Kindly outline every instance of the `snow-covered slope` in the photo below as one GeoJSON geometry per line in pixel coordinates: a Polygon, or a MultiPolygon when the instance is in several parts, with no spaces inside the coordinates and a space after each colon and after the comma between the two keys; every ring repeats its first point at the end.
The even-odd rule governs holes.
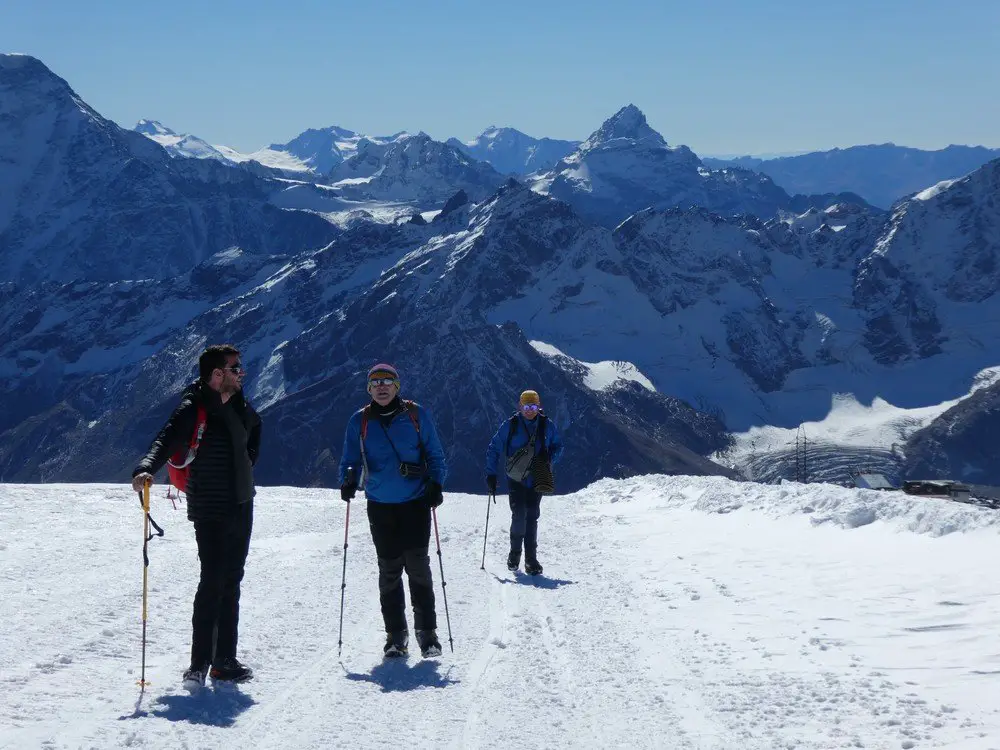
{"type": "Polygon", "coordinates": [[[366,145],[390,143],[404,133],[382,138],[366,136],[337,126],[320,129],[308,129],[287,143],[271,145],[250,153],[243,153],[224,145],[211,145],[202,139],[188,134],[179,134],[157,121],[140,120],[134,129],[160,144],[173,156],[214,159],[232,164],[252,165],[256,163],[287,177],[302,179],[321,179],[335,166],[353,156],[366,145]]]}
{"type": "Polygon", "coordinates": [[[970,391],[940,403],[909,408],[893,405],[878,395],[868,404],[862,403],[851,393],[834,393],[829,412],[822,419],[805,422],[795,428],[760,426],[735,435],[732,447],[716,459],[723,463],[733,466],[755,481],[774,482],[784,478],[797,478],[801,481],[820,481],[851,485],[856,474],[863,471],[880,473],[897,486],[906,478],[960,477],[989,484],[1000,484],[994,441],[983,438],[994,430],[995,411],[988,404],[996,395],[1000,366],[985,369],[975,377],[970,391]]]}
{"type": "Polygon", "coordinates": [[[306,165],[318,176],[325,176],[335,167],[354,156],[362,149],[370,145],[391,143],[407,134],[401,132],[391,136],[382,137],[365,135],[336,126],[320,129],[307,129],[286,144],[272,144],[269,148],[272,152],[286,154],[306,165]]]}
{"type": "Polygon", "coordinates": [[[449,138],[447,144],[454,147],[475,159],[487,162],[501,174],[525,175],[533,172],[548,170],[564,157],[568,156],[580,145],[580,141],[570,141],[547,138],[536,139],[513,128],[491,126],[473,140],[464,142],[454,138],[449,138]]]}
{"type": "Polygon", "coordinates": [[[840,747],[991,750],[1000,734],[1000,694],[991,687],[1000,669],[994,633],[1000,609],[990,571],[1000,566],[999,513],[952,503],[819,485],[766,487],[711,478],[653,477],[605,482],[543,501],[539,554],[546,571],[535,579],[504,569],[509,514],[501,503],[492,508],[483,562],[486,496],[448,493],[437,513],[442,565],[433,567],[443,656],[383,663],[375,552],[362,518],[352,509],[345,552],[345,507],[336,491],[264,487],[257,495],[253,541],[242,587],[239,654],[257,673],[253,682],[238,686],[216,684],[191,697],[178,686],[189,652],[190,616],[199,565],[191,526],[155,486],[152,512],[167,534],[149,543],[146,690],[140,694],[142,558],[140,551],[142,519],[134,493],[123,485],[0,485],[0,528],[19,530],[0,541],[6,575],[0,577],[6,628],[0,642],[0,747],[251,747],[311,749],[338,747],[474,748],[504,750],[515,747],[710,750],[827,750],[840,747]],[[342,567],[346,578],[342,632],[338,629],[342,567]]]}
{"type": "Polygon", "coordinates": [[[305,213],[281,210],[267,203],[273,186],[248,172],[205,159],[171,159],[163,148],[141,134],[123,130],[94,111],[62,80],[32,56],[0,54],[0,152],[6,155],[0,165],[0,279],[17,281],[164,278],[182,272],[219,251],[234,246],[261,253],[291,253],[325,243],[336,231],[320,218],[305,213]]]}
{"type": "Polygon", "coordinates": [[[306,178],[315,177],[314,171],[309,164],[286,151],[274,147],[262,149],[246,155],[224,145],[211,145],[202,139],[189,134],[179,134],[155,120],[140,120],[134,129],[164,147],[171,156],[189,158],[213,159],[232,165],[258,166],[266,169],[257,171],[264,175],[306,178]],[[270,175],[266,170],[273,170],[274,175],[270,175]]]}
{"type": "Polygon", "coordinates": [[[132,130],[144,135],[163,146],[172,157],[199,158],[215,159],[221,161],[230,160],[222,151],[196,136],[185,134],[178,134],[158,121],[141,119],[132,130]]]}

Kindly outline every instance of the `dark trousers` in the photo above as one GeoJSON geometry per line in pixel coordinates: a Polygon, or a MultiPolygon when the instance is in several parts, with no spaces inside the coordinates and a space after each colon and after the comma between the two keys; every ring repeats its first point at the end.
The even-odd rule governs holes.
{"type": "Polygon", "coordinates": [[[428,551],[431,519],[430,508],[420,499],[403,503],[381,503],[370,500],[367,504],[369,523],[378,558],[380,602],[386,633],[395,633],[408,630],[405,611],[405,598],[401,574],[406,571],[416,630],[436,629],[435,599],[428,551]]]}
{"type": "Polygon", "coordinates": [[[529,487],[514,481],[509,481],[509,501],[511,512],[510,538],[511,550],[520,555],[522,543],[526,560],[535,562],[537,553],[537,525],[540,514],[540,507],[541,495],[529,487]]]}
{"type": "Polygon", "coordinates": [[[200,565],[200,579],[193,608],[192,665],[217,663],[228,657],[236,657],[238,633],[240,590],[252,529],[253,501],[234,507],[233,514],[226,519],[200,520],[194,522],[200,565]]]}

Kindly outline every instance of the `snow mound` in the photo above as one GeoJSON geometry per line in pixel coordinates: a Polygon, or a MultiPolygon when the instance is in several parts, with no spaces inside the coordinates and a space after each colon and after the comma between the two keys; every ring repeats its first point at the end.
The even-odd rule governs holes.
{"type": "Polygon", "coordinates": [[[665,509],[684,509],[715,514],[724,514],[742,510],[765,514],[770,517],[807,516],[812,526],[831,525],[847,529],[855,529],[878,523],[886,524],[894,530],[938,537],[956,533],[966,533],[986,530],[992,533],[1000,533],[1000,512],[942,499],[911,496],[898,491],[882,491],[845,488],[834,485],[785,482],[779,486],[737,482],[717,477],[675,477],[651,475],[621,480],[601,480],[579,494],[605,498],[613,502],[626,502],[638,497],[657,497],[657,507],[665,509]]]}

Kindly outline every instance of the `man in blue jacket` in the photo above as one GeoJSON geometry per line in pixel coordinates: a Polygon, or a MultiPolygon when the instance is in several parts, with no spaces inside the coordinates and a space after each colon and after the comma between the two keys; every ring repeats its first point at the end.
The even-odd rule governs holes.
{"type": "Polygon", "coordinates": [[[384,649],[385,657],[405,656],[409,646],[402,573],[406,569],[417,641],[423,657],[440,656],[441,645],[436,634],[435,602],[429,555],[431,511],[443,502],[442,487],[447,471],[444,453],[435,426],[426,410],[415,403],[399,399],[400,382],[397,370],[389,364],[377,364],[368,372],[367,389],[373,401],[352,416],[347,425],[340,467],[341,498],[350,503],[360,485],[365,491],[369,524],[378,558],[380,603],[387,637],[384,649]]]}
{"type": "Polygon", "coordinates": [[[488,447],[486,458],[487,486],[492,493],[496,492],[499,456],[504,456],[504,470],[508,477],[509,503],[511,509],[510,550],[506,564],[510,571],[517,570],[520,564],[523,544],[525,559],[524,571],[530,575],[540,575],[543,569],[537,558],[537,526],[542,492],[551,492],[554,488],[552,466],[560,457],[563,447],[555,424],[542,413],[539,395],[536,391],[526,390],[520,395],[518,412],[499,426],[488,447]]]}

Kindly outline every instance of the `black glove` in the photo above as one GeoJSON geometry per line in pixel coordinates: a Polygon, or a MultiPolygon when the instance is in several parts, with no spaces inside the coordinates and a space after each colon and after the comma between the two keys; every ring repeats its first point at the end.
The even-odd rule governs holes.
{"type": "Polygon", "coordinates": [[[442,487],[439,483],[431,481],[429,482],[425,491],[424,498],[430,508],[436,508],[443,503],[443,494],[442,487]]]}
{"type": "Polygon", "coordinates": [[[486,478],[487,487],[491,493],[495,493],[497,486],[497,477],[494,475],[488,475],[486,478]]]}
{"type": "Polygon", "coordinates": [[[357,484],[345,483],[340,487],[341,499],[346,502],[350,502],[355,496],[357,489],[357,484]]]}

